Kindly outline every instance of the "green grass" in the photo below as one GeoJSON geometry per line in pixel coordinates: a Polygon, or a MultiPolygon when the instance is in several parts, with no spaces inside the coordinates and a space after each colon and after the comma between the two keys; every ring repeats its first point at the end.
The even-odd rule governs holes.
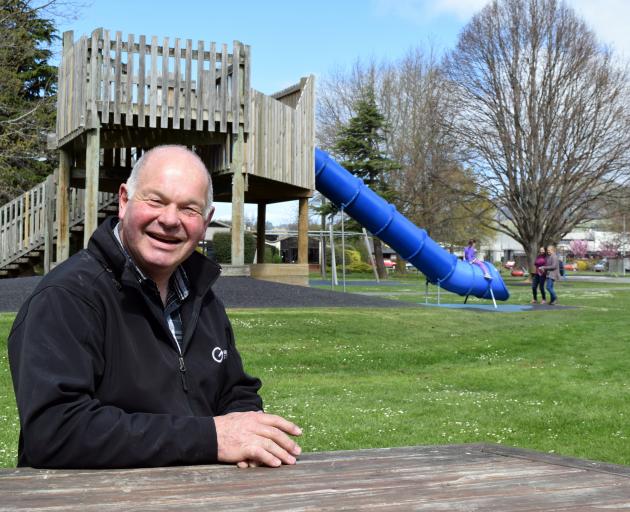
{"type": "MultiPolygon", "coordinates": [[[[627,356],[630,345],[627,316],[630,309],[630,286],[566,281],[556,285],[561,304],[575,305],[578,309],[508,313],[433,308],[233,310],[229,311],[248,372],[262,377],[266,410],[289,417],[303,428],[302,447],[307,451],[453,443],[490,442],[615,463],[630,464],[630,387],[627,356]]],[[[0,369],[0,466],[14,465],[18,423],[4,349],[0,369]]],[[[400,292],[400,300],[424,301],[424,284],[416,277],[396,287],[366,287],[367,291],[400,292]]],[[[528,303],[531,291],[518,280],[510,280],[511,303],[528,303]]],[[[1,339],[5,341],[13,315],[1,315],[0,320],[1,339]]],[[[462,301],[459,297],[444,295],[443,301],[462,301]]],[[[352,291],[366,290],[353,286],[352,291]]]]}

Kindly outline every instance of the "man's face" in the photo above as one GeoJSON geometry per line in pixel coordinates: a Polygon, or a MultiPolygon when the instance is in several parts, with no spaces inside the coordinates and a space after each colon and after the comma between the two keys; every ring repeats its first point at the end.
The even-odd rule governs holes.
{"type": "Polygon", "coordinates": [[[190,255],[204,235],[211,218],[211,214],[205,219],[203,215],[208,184],[208,179],[196,159],[181,148],[166,148],[152,153],[140,172],[134,197],[128,198],[126,183],[120,186],[119,215],[121,223],[121,237],[125,246],[138,266],[149,276],[159,283],[168,279],[180,263],[190,255]]]}

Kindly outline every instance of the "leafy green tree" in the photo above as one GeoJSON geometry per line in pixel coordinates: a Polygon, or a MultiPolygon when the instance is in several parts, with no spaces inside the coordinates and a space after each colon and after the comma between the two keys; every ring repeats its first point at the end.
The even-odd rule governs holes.
{"type": "MultiPolygon", "coordinates": [[[[367,86],[354,105],[355,115],[349,119],[347,123],[339,128],[333,150],[339,158],[341,164],[350,172],[364,181],[367,186],[387,200],[391,200],[392,192],[388,185],[387,174],[398,168],[397,164],[385,155],[383,148],[385,142],[386,122],[377,105],[373,86],[367,86]]],[[[387,273],[383,263],[382,246],[381,241],[374,237],[374,250],[376,263],[379,276],[383,278],[387,278],[387,273]]]]}
{"type": "Polygon", "coordinates": [[[0,205],[5,203],[42,180],[55,169],[55,154],[46,150],[46,132],[53,131],[55,118],[54,97],[56,91],[57,69],[49,63],[52,56],[51,46],[57,38],[55,25],[52,20],[45,18],[45,10],[28,0],[0,0],[0,205]]]}

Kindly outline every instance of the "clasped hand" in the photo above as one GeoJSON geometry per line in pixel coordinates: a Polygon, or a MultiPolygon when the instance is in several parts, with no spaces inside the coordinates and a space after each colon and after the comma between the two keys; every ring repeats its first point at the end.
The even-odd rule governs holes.
{"type": "Polygon", "coordinates": [[[219,462],[236,463],[241,468],[263,465],[277,467],[283,464],[295,464],[296,458],[301,452],[301,448],[289,435],[298,437],[302,433],[300,428],[291,422],[279,416],[260,412],[236,412],[214,418],[217,436],[218,452],[218,458],[219,462]]]}

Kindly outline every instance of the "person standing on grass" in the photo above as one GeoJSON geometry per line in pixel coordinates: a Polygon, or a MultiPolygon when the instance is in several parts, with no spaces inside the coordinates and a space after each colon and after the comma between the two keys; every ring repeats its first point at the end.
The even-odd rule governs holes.
{"type": "Polygon", "coordinates": [[[532,277],[532,292],[533,298],[531,302],[533,304],[537,304],[537,290],[540,289],[541,297],[542,299],[541,304],[546,304],[545,284],[546,278],[546,272],[543,268],[547,262],[545,247],[540,247],[539,252],[534,263],[535,267],[535,271],[532,277]]]}
{"type": "Polygon", "coordinates": [[[483,273],[483,277],[486,279],[493,279],[483,261],[479,260],[476,255],[476,247],[475,249],[476,239],[470,239],[467,246],[464,250],[464,260],[471,264],[475,264],[479,266],[483,273]]]}
{"type": "Polygon", "coordinates": [[[20,420],[18,465],[51,468],[114,468],[223,463],[234,463],[240,467],[293,465],[302,450],[292,438],[302,430],[282,417],[264,413],[258,392],[261,382],[245,373],[223,305],[211,289],[220,274],[220,266],[195,251],[212,217],[212,184],[206,167],[195,153],[182,146],[160,146],[145,153],[135,165],[128,180],[119,188],[119,215],[105,220],[92,236],[87,247],[49,272],[19,311],[9,338],[9,358],[20,420]]]}
{"type": "Polygon", "coordinates": [[[551,245],[547,247],[547,260],[545,264],[542,268],[546,271],[546,288],[549,293],[550,297],[549,305],[553,305],[557,304],[557,295],[554,289],[554,283],[560,280],[561,276],[559,270],[559,260],[556,251],[555,246],[551,245]]]}

